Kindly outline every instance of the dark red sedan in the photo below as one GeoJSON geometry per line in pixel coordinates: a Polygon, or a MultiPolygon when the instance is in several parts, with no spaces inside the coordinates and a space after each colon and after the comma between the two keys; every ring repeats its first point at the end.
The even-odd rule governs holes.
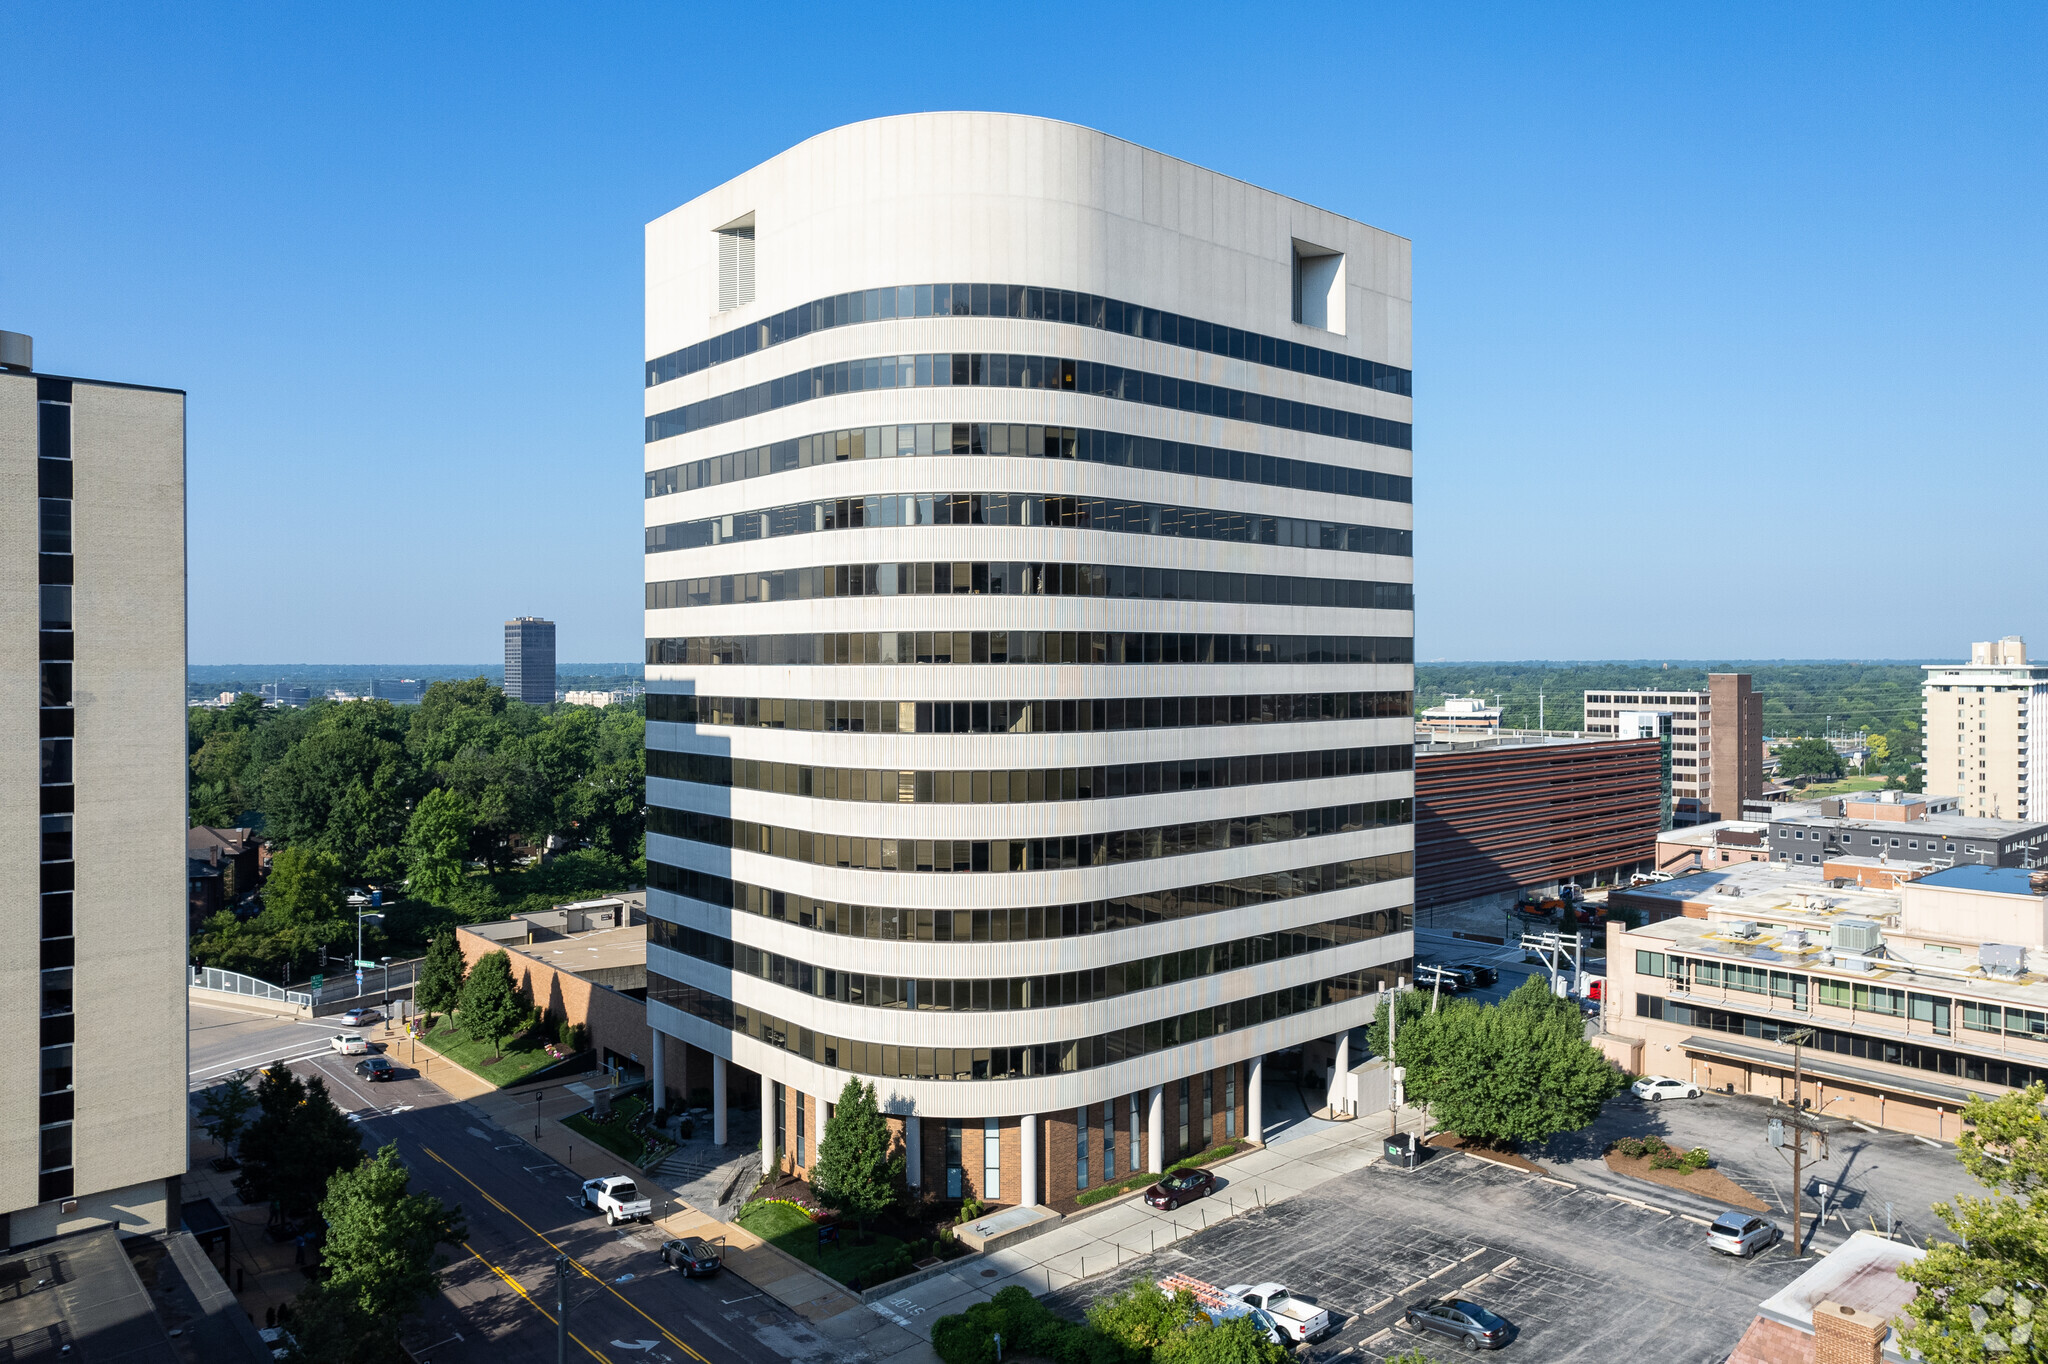
{"type": "Polygon", "coordinates": [[[1166,1175],[1163,1179],[1146,1190],[1144,1197],[1145,1204],[1154,1208],[1172,1210],[1187,1202],[1212,1195],[1216,1188],[1214,1176],[1204,1169],[1189,1169],[1166,1175]]]}

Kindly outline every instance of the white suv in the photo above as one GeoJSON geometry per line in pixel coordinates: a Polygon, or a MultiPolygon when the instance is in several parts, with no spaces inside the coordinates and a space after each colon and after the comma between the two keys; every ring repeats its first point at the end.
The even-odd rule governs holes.
{"type": "Polygon", "coordinates": [[[334,1051],[344,1055],[363,1055],[368,1053],[370,1049],[363,1035],[359,1033],[338,1033],[331,1038],[330,1046],[334,1051]]]}
{"type": "Polygon", "coordinates": [[[1632,1092],[1642,1099],[1653,1102],[1668,1098],[1696,1098],[1702,1093],[1698,1085],[1667,1077],[1650,1076],[1638,1081],[1632,1087],[1632,1092]]]}

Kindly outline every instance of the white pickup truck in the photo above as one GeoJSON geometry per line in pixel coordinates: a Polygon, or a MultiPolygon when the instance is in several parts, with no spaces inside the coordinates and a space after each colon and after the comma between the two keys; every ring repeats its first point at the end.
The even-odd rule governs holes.
{"type": "Polygon", "coordinates": [[[1226,1297],[1264,1311],[1286,1339],[1295,1342],[1309,1342],[1319,1339],[1331,1329],[1332,1323],[1327,1312],[1291,1294],[1286,1287],[1278,1283],[1269,1282],[1255,1285],[1241,1284],[1229,1286],[1222,1290],[1226,1297]]]}
{"type": "Polygon", "coordinates": [[[588,1208],[604,1212],[611,1226],[623,1221],[646,1220],[651,1216],[651,1200],[640,1196],[636,1184],[629,1178],[615,1175],[586,1181],[582,1185],[583,1204],[588,1208]]]}

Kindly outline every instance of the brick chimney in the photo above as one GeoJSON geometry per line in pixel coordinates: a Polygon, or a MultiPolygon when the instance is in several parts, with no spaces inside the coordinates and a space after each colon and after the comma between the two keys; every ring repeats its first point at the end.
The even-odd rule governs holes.
{"type": "Polygon", "coordinates": [[[1881,1364],[1881,1344],[1890,1330],[1886,1319],[1838,1302],[1822,1301],[1813,1308],[1814,1346],[1813,1364],[1881,1364]]]}

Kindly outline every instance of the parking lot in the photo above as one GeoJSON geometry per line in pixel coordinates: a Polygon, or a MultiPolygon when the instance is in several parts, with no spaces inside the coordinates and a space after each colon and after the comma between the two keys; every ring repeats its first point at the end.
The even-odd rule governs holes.
{"type": "Polygon", "coordinates": [[[1045,1299],[1056,1310],[1078,1317],[1088,1303],[1142,1276],[1184,1272],[1220,1285],[1276,1279],[1343,1320],[1338,1330],[1301,1354],[1306,1360],[1385,1359],[1415,1349],[1445,1360],[1457,1352],[1456,1342],[1440,1336],[1412,1336],[1399,1322],[1405,1304],[1432,1296],[1463,1295],[1481,1303],[1511,1323],[1510,1357],[1549,1361],[1648,1358],[1672,1361],[1720,1361],[1732,1349],[1763,1300],[1810,1266],[1781,1247],[1744,1262],[1707,1251],[1702,1226],[1446,1152],[1405,1173],[1377,1163],[1262,1212],[1243,1216],[1045,1299]]]}
{"type": "MultiPolygon", "coordinates": [[[[1803,1171],[1803,1209],[1811,1230],[1816,1198],[1828,1195],[1827,1238],[1838,1239],[1857,1229],[1885,1230],[1888,1203],[1893,1224],[1916,1244],[1949,1235],[1929,1210],[1934,1202],[1984,1191],[1959,1164],[1953,1146],[1932,1145],[1899,1133],[1868,1131],[1825,1116],[1808,1120],[1828,1132],[1828,1159],[1807,1163],[1803,1171]]],[[[1531,1157],[1569,1179],[1603,1177],[1605,1168],[1593,1169],[1609,1142],[1625,1135],[1657,1135],[1677,1147],[1706,1146],[1721,1171],[1759,1197],[1782,1222],[1791,1202],[1790,1157],[1765,1141],[1768,1119],[1789,1116],[1789,1109],[1765,1099],[1709,1092],[1694,1099],[1673,1099],[1651,1104],[1626,1093],[1611,1101],[1592,1127],[1557,1139],[1531,1157]]],[[[1645,1184],[1638,1195],[1655,1202],[1658,1191],[1645,1184]]]]}

